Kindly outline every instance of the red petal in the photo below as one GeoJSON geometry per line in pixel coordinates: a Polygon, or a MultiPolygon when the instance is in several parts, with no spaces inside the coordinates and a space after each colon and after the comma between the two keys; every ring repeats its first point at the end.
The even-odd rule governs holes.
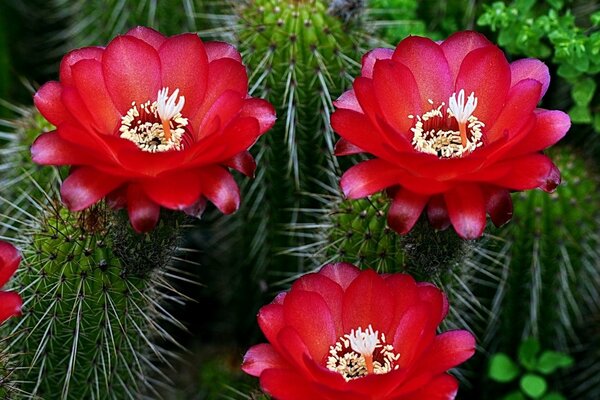
{"type": "Polygon", "coordinates": [[[550,74],[547,66],[541,61],[537,59],[528,58],[515,61],[510,64],[511,72],[511,87],[513,87],[519,82],[524,79],[533,79],[538,81],[543,86],[538,101],[544,96],[549,86],[550,80],[550,74]]]}
{"type": "Polygon", "coordinates": [[[157,52],[151,45],[131,36],[117,36],[107,47],[102,58],[102,65],[106,86],[117,109],[123,115],[130,109],[134,101],[138,104],[142,104],[149,100],[155,100],[158,92],[162,87],[161,80],[161,62],[157,52]]]}
{"type": "Polygon", "coordinates": [[[61,100],[62,88],[61,84],[59,82],[51,81],[43,85],[35,94],[33,100],[35,105],[42,115],[51,123],[56,126],[68,118],[68,113],[61,100]]]}
{"type": "Polygon", "coordinates": [[[72,66],[72,74],[75,86],[87,108],[91,112],[91,116],[95,123],[96,130],[100,133],[112,135],[120,124],[120,115],[114,105],[106,87],[104,80],[101,63],[95,60],[82,60],[72,66]]]}
{"type": "Polygon", "coordinates": [[[188,215],[195,218],[200,218],[204,212],[206,208],[207,201],[204,197],[200,197],[196,202],[189,206],[184,208],[182,211],[183,211],[188,215]]]}
{"type": "Polygon", "coordinates": [[[478,100],[478,105],[473,114],[490,128],[503,108],[510,86],[511,78],[510,67],[502,51],[495,46],[488,46],[473,50],[467,55],[461,65],[456,81],[455,90],[457,94],[463,88],[465,93],[465,97],[470,95],[473,91],[478,100]]]}
{"type": "Polygon", "coordinates": [[[0,241],[0,288],[4,286],[10,279],[13,275],[17,269],[19,265],[21,260],[21,256],[19,252],[12,244],[2,241],[0,241]]]}
{"type": "Polygon", "coordinates": [[[385,148],[381,139],[376,136],[378,130],[368,118],[363,114],[344,109],[338,109],[332,114],[330,122],[333,129],[347,141],[369,153],[381,156],[389,156],[389,151],[385,148]]]}
{"type": "Polygon", "coordinates": [[[256,118],[259,123],[261,134],[272,128],[276,121],[276,115],[274,107],[270,103],[265,100],[261,99],[250,98],[245,100],[240,112],[240,116],[245,117],[251,117],[256,118]]]}
{"type": "Polygon", "coordinates": [[[73,85],[71,66],[82,60],[92,60],[101,61],[104,53],[104,48],[100,47],[84,47],[86,48],[76,49],[66,54],[61,61],[60,66],[60,81],[62,85],[73,85]]]}
{"type": "Polygon", "coordinates": [[[511,150],[511,155],[520,155],[525,153],[536,152],[547,148],[556,143],[563,138],[571,126],[571,122],[569,116],[564,112],[556,110],[539,110],[536,114],[536,126],[511,150]]]}
{"type": "Polygon", "coordinates": [[[397,327],[405,313],[414,305],[417,298],[418,298],[416,281],[409,274],[389,274],[385,279],[386,284],[389,288],[390,293],[393,295],[395,306],[393,319],[390,330],[386,334],[387,337],[393,337],[396,331],[397,327]]]}
{"type": "Polygon", "coordinates": [[[254,177],[254,172],[256,168],[256,164],[254,159],[249,151],[245,151],[238,154],[224,163],[225,165],[238,171],[249,177],[254,177]]]}
{"type": "Polygon", "coordinates": [[[560,172],[550,159],[546,156],[541,154],[532,154],[520,158],[508,160],[503,163],[498,163],[497,167],[502,168],[504,163],[508,163],[513,171],[502,178],[494,180],[494,183],[499,186],[515,190],[527,190],[535,188],[539,188],[550,193],[561,183],[560,172]]]}
{"type": "Polygon", "coordinates": [[[269,342],[277,348],[277,337],[284,326],[285,321],[284,318],[284,310],[282,304],[269,304],[261,308],[258,313],[257,320],[261,330],[268,342],[269,342]]]}
{"type": "MultiPolygon", "coordinates": [[[[402,136],[409,136],[410,129],[414,123],[414,119],[409,118],[409,115],[415,116],[421,113],[421,100],[418,88],[412,73],[407,67],[397,62],[389,60],[377,62],[374,69],[373,85],[375,94],[381,110],[387,122],[402,136]]],[[[364,135],[367,136],[365,131],[364,135]]]]}
{"type": "Polygon", "coordinates": [[[234,60],[240,63],[242,62],[242,58],[240,54],[234,46],[225,42],[213,41],[204,43],[205,49],[208,57],[208,61],[211,62],[215,60],[225,58],[229,58],[234,60]]]}
{"type": "Polygon", "coordinates": [[[178,172],[168,174],[149,180],[143,182],[142,189],[145,193],[153,202],[170,209],[177,210],[182,210],[192,205],[197,202],[201,195],[201,182],[199,176],[193,171],[176,171],[178,172]]]}
{"type": "Polygon", "coordinates": [[[22,299],[17,293],[13,292],[0,292],[0,325],[9,318],[20,314],[22,306],[22,299]]]}
{"type": "Polygon", "coordinates": [[[248,80],[246,68],[239,62],[229,58],[222,58],[209,63],[208,76],[207,83],[208,81],[207,91],[200,108],[195,115],[190,115],[192,122],[192,126],[196,127],[200,126],[200,121],[203,121],[205,115],[219,97],[225,92],[230,90],[236,92],[244,98],[247,96],[248,88],[248,80]]]}
{"type": "Polygon", "coordinates": [[[427,213],[428,219],[431,225],[434,229],[443,230],[447,229],[451,225],[449,217],[448,212],[444,199],[443,195],[439,195],[431,197],[427,207],[427,213]]]}
{"type": "Polygon", "coordinates": [[[341,109],[347,109],[353,111],[359,112],[360,113],[364,113],[356,97],[354,90],[348,90],[341,95],[337,100],[333,102],[334,106],[341,109]]]}
{"type": "Polygon", "coordinates": [[[61,131],[66,124],[73,124],[73,118],[77,123],[78,128],[84,128],[87,130],[95,130],[95,125],[94,120],[78,92],[73,86],[62,87],[61,99],[62,103],[70,115],[70,118],[62,123],[61,124],[58,130],[61,131]]]}
{"type": "Polygon", "coordinates": [[[371,324],[374,330],[387,332],[390,326],[393,318],[394,300],[384,280],[376,273],[372,270],[368,269],[361,272],[359,276],[351,283],[345,293],[343,301],[343,310],[342,319],[344,328],[344,332],[348,333],[353,329],[361,328],[364,330],[371,324]]]}
{"type": "Polygon", "coordinates": [[[494,225],[498,227],[503,225],[511,219],[513,214],[513,205],[509,190],[498,188],[486,188],[484,192],[486,204],[486,212],[489,214],[494,225]]]}
{"type": "Polygon", "coordinates": [[[205,138],[197,144],[193,152],[190,152],[187,165],[189,167],[196,165],[200,166],[212,163],[216,163],[225,162],[241,152],[246,150],[252,146],[261,134],[258,122],[255,118],[243,117],[238,117],[229,124],[224,131],[205,138]]]}
{"type": "MultiPolygon", "coordinates": [[[[79,155],[71,155],[67,157],[75,157],[79,158],[83,157],[85,160],[80,164],[96,163],[95,159],[112,164],[118,163],[118,159],[112,147],[106,143],[103,139],[110,138],[110,136],[103,136],[102,138],[94,132],[85,129],[79,125],[68,123],[63,123],[56,131],[60,140],[66,142],[65,145],[69,145],[74,146],[79,149],[79,155]]],[[[132,142],[126,141],[133,146],[136,147],[132,142]]],[[[124,141],[122,138],[116,140],[124,141]]]]}
{"type": "Polygon", "coordinates": [[[327,277],[339,285],[345,291],[350,285],[360,274],[360,270],[355,266],[351,264],[347,263],[332,263],[324,266],[318,273],[327,277]]]}
{"type": "Polygon", "coordinates": [[[467,54],[476,49],[491,45],[492,43],[486,39],[484,35],[473,31],[462,31],[454,34],[447,38],[441,45],[442,50],[443,50],[451,71],[452,72],[453,82],[455,81],[462,63],[467,54]]]}
{"type": "Polygon", "coordinates": [[[437,377],[430,381],[421,389],[415,392],[401,396],[402,400],[454,400],[458,391],[458,384],[455,378],[449,375],[445,374],[437,377]]]}
{"type": "Polygon", "coordinates": [[[340,183],[343,192],[346,197],[350,199],[356,199],[368,196],[391,186],[398,185],[400,180],[400,175],[398,168],[380,159],[374,159],[362,162],[352,167],[343,174],[340,183]]]}
{"type": "Polygon", "coordinates": [[[337,156],[343,156],[356,154],[363,153],[364,150],[354,145],[348,141],[341,137],[336,144],[334,148],[334,154],[337,156]]]}
{"type": "Polygon", "coordinates": [[[439,182],[435,180],[412,175],[408,172],[395,165],[381,159],[372,159],[358,164],[352,167],[343,174],[340,184],[344,193],[348,198],[354,199],[364,197],[395,185],[400,185],[415,193],[426,195],[441,193],[450,189],[450,184],[446,182],[439,182]]]}
{"type": "Polygon", "coordinates": [[[105,198],[105,200],[109,206],[114,209],[124,209],[127,205],[127,186],[121,186],[107,195],[105,198]]]}
{"type": "Polygon", "coordinates": [[[310,381],[307,381],[302,375],[297,372],[292,370],[276,369],[267,369],[260,375],[260,386],[264,392],[276,399],[283,400],[302,400],[313,399],[326,400],[320,392],[315,391],[310,381]]]}
{"type": "Polygon", "coordinates": [[[398,324],[397,329],[393,337],[393,346],[396,352],[401,354],[399,361],[400,368],[410,368],[426,346],[428,346],[435,335],[435,325],[431,323],[432,318],[429,313],[429,309],[426,304],[418,303],[414,303],[402,316],[398,324]]]}
{"type": "Polygon", "coordinates": [[[465,184],[457,187],[449,192],[445,193],[445,199],[450,219],[454,228],[460,237],[467,240],[479,238],[483,233],[486,221],[485,202],[482,191],[478,186],[465,184]]]}
{"type": "Polygon", "coordinates": [[[81,167],[73,170],[61,186],[61,194],[64,204],[72,211],[80,211],[92,205],[117,188],[123,183],[123,179],[105,175],[90,167],[81,167]]]}
{"type": "Polygon", "coordinates": [[[198,171],[199,178],[202,186],[202,194],[216,206],[219,210],[225,214],[231,214],[239,208],[240,200],[240,196],[239,189],[235,181],[229,172],[222,167],[218,166],[209,166],[198,171]]]}
{"type": "Polygon", "coordinates": [[[308,348],[296,330],[286,324],[278,334],[277,341],[279,346],[278,351],[285,360],[296,368],[303,371],[307,371],[306,359],[311,360],[308,348]]]}
{"type": "Polygon", "coordinates": [[[436,374],[444,372],[461,364],[473,356],[475,352],[476,343],[474,337],[470,332],[463,330],[446,331],[436,337],[424,356],[419,359],[418,369],[429,374],[436,374]]]}
{"type": "Polygon", "coordinates": [[[185,98],[185,103],[181,115],[186,116],[195,115],[200,106],[206,91],[206,87],[208,83],[208,60],[204,46],[197,34],[187,33],[168,38],[161,46],[158,51],[162,75],[162,87],[169,88],[169,94],[173,93],[177,89],[181,90],[179,94],[185,98]],[[182,56],[186,58],[182,62],[182,56]]]}
{"type": "Polygon", "coordinates": [[[153,29],[141,26],[133,28],[126,33],[126,35],[134,37],[143,41],[154,47],[157,51],[162,44],[163,44],[166,39],[167,38],[157,31],[153,29]]]}
{"type": "Polygon", "coordinates": [[[340,285],[321,273],[311,273],[303,276],[294,283],[291,291],[298,290],[317,293],[320,295],[325,302],[335,323],[335,339],[336,339],[344,334],[341,318],[342,314],[343,291],[340,285]]]}
{"type": "Polygon", "coordinates": [[[139,233],[144,233],[153,229],[157,224],[160,214],[160,206],[147,197],[140,186],[136,185],[129,185],[127,195],[127,203],[129,218],[134,230],[139,233]]]}
{"type": "Polygon", "coordinates": [[[521,81],[511,88],[506,102],[494,124],[489,126],[490,128],[488,132],[484,134],[484,139],[489,142],[493,142],[501,139],[507,131],[510,139],[516,135],[527,122],[535,109],[540,95],[541,85],[537,80],[527,79],[521,81]]]}
{"type": "Polygon", "coordinates": [[[244,356],[243,362],[241,367],[244,372],[255,377],[259,377],[265,370],[273,368],[286,368],[287,364],[270,344],[260,344],[252,347],[248,350],[244,356]]]}
{"type": "MultiPolygon", "coordinates": [[[[416,82],[420,96],[422,110],[430,110],[432,106],[427,100],[433,100],[435,108],[443,102],[447,102],[453,89],[453,78],[447,60],[441,47],[436,43],[430,39],[416,36],[409,36],[398,44],[393,56],[393,60],[400,62],[406,66],[412,73],[416,82]]],[[[407,88],[405,94],[411,89],[407,88]]]]}
{"type": "Polygon", "coordinates": [[[439,325],[446,316],[449,308],[449,304],[444,293],[433,284],[426,282],[421,282],[417,284],[418,290],[418,296],[419,300],[428,304],[430,314],[433,318],[433,323],[435,326],[439,325]]]}
{"type": "Polygon", "coordinates": [[[196,134],[196,140],[201,140],[221,130],[229,124],[235,117],[239,116],[240,110],[244,103],[244,96],[234,91],[227,91],[218,98],[207,112],[199,125],[196,134]]]}
{"type": "Polygon", "coordinates": [[[400,234],[407,234],[413,227],[419,218],[429,198],[427,195],[420,195],[403,188],[400,188],[395,195],[388,213],[387,221],[390,227],[400,234]]]}
{"type": "Polygon", "coordinates": [[[310,355],[317,363],[324,362],[328,353],[330,346],[334,344],[337,340],[335,320],[330,309],[324,299],[322,295],[312,291],[305,291],[297,289],[289,292],[284,301],[284,316],[286,325],[294,329],[297,333],[306,347],[310,355]],[[310,309],[309,313],[305,312],[310,309]]]}
{"type": "Polygon", "coordinates": [[[47,165],[71,165],[84,164],[93,160],[78,146],[73,145],[69,142],[63,140],[57,132],[53,131],[42,134],[35,140],[31,147],[31,151],[32,161],[38,164],[47,165]]]}
{"type": "Polygon", "coordinates": [[[363,55],[362,60],[362,68],[361,75],[362,77],[371,78],[373,77],[373,70],[375,65],[378,60],[387,60],[391,59],[394,53],[394,49],[380,48],[376,48],[363,55]]]}

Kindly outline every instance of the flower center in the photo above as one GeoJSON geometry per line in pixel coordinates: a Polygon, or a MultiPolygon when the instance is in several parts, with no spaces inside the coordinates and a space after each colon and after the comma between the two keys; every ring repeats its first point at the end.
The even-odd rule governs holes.
{"type": "Polygon", "coordinates": [[[400,367],[396,363],[401,356],[397,352],[396,354],[392,345],[386,343],[385,335],[376,331],[375,332],[370,324],[367,329],[363,331],[360,327],[341,337],[335,344],[330,347],[329,354],[326,365],[329,370],[340,373],[346,381],[363,377],[369,374],[385,374],[400,367]]]}
{"type": "MultiPolygon", "coordinates": [[[[444,110],[445,103],[443,102],[437,108],[433,108],[422,115],[417,115],[415,125],[411,130],[413,134],[412,146],[418,151],[429,154],[436,155],[440,158],[457,158],[472,152],[477,148],[483,145],[482,138],[482,128],[486,125],[472,114],[477,106],[477,98],[472,91],[465,102],[465,92],[461,89],[458,95],[454,92],[449,100],[448,107],[444,110]]],[[[428,101],[433,106],[433,100],[428,101]]],[[[408,117],[414,119],[413,114],[408,117]]]]}
{"type": "Polygon", "coordinates": [[[132,106],[125,115],[121,118],[120,137],[134,142],[141,150],[149,152],[163,152],[171,150],[181,150],[183,146],[183,140],[188,122],[187,118],[182,117],[181,112],[185,103],[185,96],[179,96],[179,89],[177,89],[169,96],[169,88],[163,88],[158,92],[156,101],[148,101],[140,105],[132,101],[132,106]]]}

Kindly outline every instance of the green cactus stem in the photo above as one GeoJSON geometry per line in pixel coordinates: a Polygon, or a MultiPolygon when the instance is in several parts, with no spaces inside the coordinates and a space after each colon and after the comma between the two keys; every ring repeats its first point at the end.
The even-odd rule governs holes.
{"type": "Polygon", "coordinates": [[[24,230],[21,244],[23,261],[13,284],[25,300],[23,317],[11,320],[3,326],[0,347],[10,359],[6,366],[23,392],[46,399],[138,399],[146,395],[156,399],[158,386],[169,380],[158,368],[162,364],[168,364],[172,354],[161,346],[161,341],[174,341],[166,327],[170,325],[181,326],[166,309],[166,302],[178,297],[166,278],[172,275],[165,264],[173,252],[179,222],[175,217],[163,216],[157,230],[145,235],[136,235],[127,224],[116,220],[113,211],[101,204],[80,213],[70,213],[61,206],[52,203],[42,208],[42,216],[29,223],[29,228],[24,230]]]}

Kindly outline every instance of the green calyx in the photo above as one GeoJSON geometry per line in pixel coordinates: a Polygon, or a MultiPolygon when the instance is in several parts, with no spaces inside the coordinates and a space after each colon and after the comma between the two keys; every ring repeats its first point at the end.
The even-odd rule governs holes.
{"type": "Polygon", "coordinates": [[[387,214],[391,200],[384,194],[377,194],[365,199],[340,201],[326,217],[323,226],[327,244],[324,251],[325,261],[337,259],[370,267],[382,272],[411,272],[417,279],[429,280],[443,275],[461,263],[470,252],[471,245],[462,239],[451,229],[439,231],[432,228],[423,216],[407,235],[400,235],[387,226],[387,214]]]}

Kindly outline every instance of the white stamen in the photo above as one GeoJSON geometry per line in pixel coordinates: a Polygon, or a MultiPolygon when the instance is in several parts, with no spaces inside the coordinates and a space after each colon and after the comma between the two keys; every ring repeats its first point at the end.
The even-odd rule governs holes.
{"type": "Polygon", "coordinates": [[[457,97],[457,93],[453,93],[449,100],[449,104],[448,109],[455,118],[459,123],[465,123],[467,122],[477,106],[477,99],[474,95],[474,92],[471,93],[468,98],[465,105],[465,94],[464,89],[461,89],[457,97]]]}
{"type": "Polygon", "coordinates": [[[157,110],[158,114],[162,121],[168,121],[180,113],[184,106],[185,102],[185,96],[179,96],[179,89],[176,89],[170,97],[168,97],[169,88],[167,87],[160,90],[157,95],[157,110]],[[178,98],[177,104],[175,103],[178,98]]]}
{"type": "Polygon", "coordinates": [[[352,330],[348,337],[352,350],[364,356],[372,356],[374,352],[376,347],[379,343],[378,337],[380,332],[374,331],[370,324],[367,329],[363,332],[359,326],[358,330],[352,330]]]}

